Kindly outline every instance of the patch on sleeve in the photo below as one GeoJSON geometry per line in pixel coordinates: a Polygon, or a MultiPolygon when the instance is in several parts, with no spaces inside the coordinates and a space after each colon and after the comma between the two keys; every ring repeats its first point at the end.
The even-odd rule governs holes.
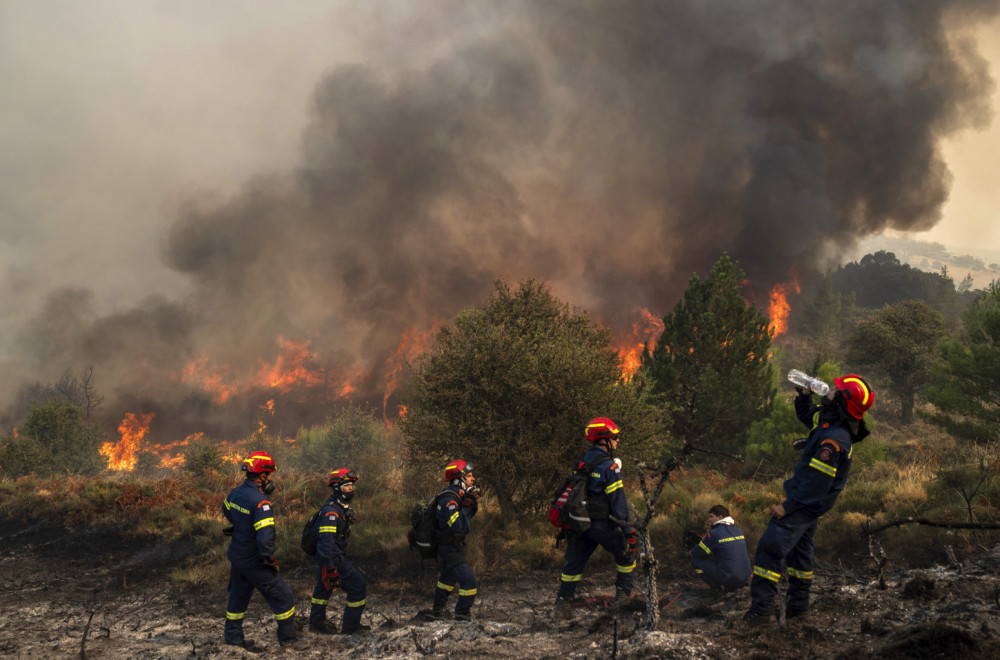
{"type": "Polygon", "coordinates": [[[261,506],[261,510],[264,511],[269,511],[271,507],[270,506],[269,504],[265,503],[261,506]]]}
{"type": "Polygon", "coordinates": [[[336,519],[339,517],[337,513],[335,511],[332,511],[328,512],[327,517],[330,519],[336,519]]]}
{"type": "Polygon", "coordinates": [[[453,509],[457,508],[457,504],[453,501],[450,501],[448,505],[448,509],[453,509]]]}
{"type": "Polygon", "coordinates": [[[833,454],[830,448],[824,447],[819,454],[818,457],[819,460],[829,464],[831,462],[833,454]]]}

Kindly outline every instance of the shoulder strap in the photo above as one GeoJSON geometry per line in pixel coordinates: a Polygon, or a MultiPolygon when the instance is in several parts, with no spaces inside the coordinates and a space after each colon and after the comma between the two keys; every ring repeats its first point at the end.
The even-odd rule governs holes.
{"type": "Polygon", "coordinates": [[[578,469],[578,473],[590,473],[593,469],[606,462],[615,460],[610,456],[604,455],[603,456],[599,456],[587,463],[578,469]]]}

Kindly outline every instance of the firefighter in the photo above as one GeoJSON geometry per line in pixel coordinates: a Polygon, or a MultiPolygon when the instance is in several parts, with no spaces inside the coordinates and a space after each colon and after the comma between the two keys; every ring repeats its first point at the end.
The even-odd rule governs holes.
{"type": "Polygon", "coordinates": [[[709,509],[708,520],[710,526],[708,532],[699,539],[690,552],[691,562],[697,575],[714,590],[730,592],[746,587],[751,577],[752,570],[744,535],[725,506],[718,504],[709,509]]]}
{"type": "Polygon", "coordinates": [[[475,487],[473,465],[462,460],[453,460],[445,467],[444,477],[449,486],[439,495],[435,516],[434,541],[436,545],[440,571],[439,579],[435,588],[432,613],[434,617],[449,618],[445,609],[448,598],[454,590],[458,588],[458,597],[454,612],[454,619],[460,621],[470,621],[472,608],[477,594],[476,578],[464,555],[466,545],[465,538],[471,528],[471,518],[477,514],[479,489],[475,487]]]}
{"type": "Polygon", "coordinates": [[[805,443],[802,456],[795,468],[793,476],[784,483],[785,501],[770,508],[771,520],[760,540],[755,553],[751,586],[752,604],[743,619],[752,626],[766,625],[775,611],[775,600],[783,566],[787,568],[788,584],[785,617],[792,618],[805,615],[809,608],[809,594],[813,576],[814,549],[813,538],[819,517],[831,509],[846,484],[851,469],[853,445],[865,439],[869,433],[863,417],[873,404],[874,394],[865,379],[853,374],[835,379],[836,388],[828,393],[820,410],[816,410],[809,391],[800,389],[795,404],[798,419],[812,429],[805,443]]]}
{"type": "Polygon", "coordinates": [[[254,589],[259,591],[271,609],[277,622],[277,636],[280,644],[285,647],[295,640],[294,616],[295,612],[292,590],[280,576],[275,554],[275,523],[272,503],[267,498],[275,489],[270,477],[276,470],[275,462],[270,455],[262,451],[255,451],[242,461],[241,469],[247,476],[243,483],[228,494],[223,503],[223,515],[233,525],[224,531],[232,536],[227,552],[231,565],[224,637],[226,643],[250,649],[258,649],[254,643],[245,641],[242,627],[248,604],[254,589]]]}
{"type": "Polygon", "coordinates": [[[569,540],[565,556],[566,560],[557,596],[555,614],[557,619],[572,619],[572,599],[586,563],[599,545],[614,556],[617,571],[615,604],[620,607],[629,599],[632,591],[636,552],[636,533],[629,524],[628,504],[624,493],[620,465],[611,454],[617,447],[619,440],[619,428],[610,418],[600,417],[592,420],[586,425],[585,438],[592,446],[583,456],[576,469],[591,463],[592,470],[587,479],[587,498],[591,524],[588,530],[569,540]]]}
{"type": "Polygon", "coordinates": [[[346,594],[341,630],[342,635],[368,630],[370,626],[360,624],[366,601],[366,583],[360,572],[346,559],[345,554],[355,513],[349,505],[355,494],[356,474],[347,468],[338,468],[329,473],[328,485],[333,492],[322,508],[317,523],[317,542],[316,546],[317,582],[312,595],[309,628],[311,632],[321,634],[332,634],[336,632],[326,624],[326,608],[334,588],[341,587],[346,594]]]}

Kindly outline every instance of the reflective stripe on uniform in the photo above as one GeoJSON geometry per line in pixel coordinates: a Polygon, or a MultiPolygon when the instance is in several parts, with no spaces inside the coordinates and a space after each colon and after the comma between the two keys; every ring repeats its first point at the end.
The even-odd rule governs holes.
{"type": "Polygon", "coordinates": [[[753,568],[753,573],[756,575],[774,582],[778,582],[780,579],[780,574],[761,567],[755,565],[753,568]]]}
{"type": "Polygon", "coordinates": [[[227,610],[226,615],[227,619],[232,620],[239,620],[244,618],[247,612],[236,613],[228,612],[227,610]]]}
{"type": "Polygon", "coordinates": [[[833,477],[836,475],[836,468],[825,463],[821,461],[817,458],[812,458],[810,462],[810,466],[827,475],[833,477]]]}
{"type": "Polygon", "coordinates": [[[319,533],[337,533],[337,526],[321,526],[317,529],[319,533]]]}
{"type": "Polygon", "coordinates": [[[564,582],[576,582],[581,580],[583,574],[573,575],[562,574],[560,579],[564,582]]]}
{"type": "Polygon", "coordinates": [[[604,490],[607,495],[619,489],[623,488],[623,484],[621,480],[617,480],[607,486],[604,490]]]}
{"type": "Polygon", "coordinates": [[[477,588],[473,588],[469,589],[459,589],[459,596],[473,596],[477,594],[477,588]]]}
{"type": "Polygon", "coordinates": [[[353,608],[363,607],[367,600],[363,599],[359,601],[346,601],[345,604],[346,607],[353,608]]]}
{"type": "Polygon", "coordinates": [[[617,571],[620,573],[631,573],[634,569],[637,563],[633,561],[630,565],[623,566],[621,565],[616,565],[617,571]]]}
{"type": "Polygon", "coordinates": [[[259,530],[264,527],[269,526],[275,525],[273,516],[272,518],[268,518],[262,519],[258,521],[254,524],[254,529],[259,530]]]}
{"type": "Polygon", "coordinates": [[[274,614],[275,620],[284,620],[289,618],[293,616],[295,612],[295,608],[293,607],[286,612],[278,614],[274,614]]]}
{"type": "Polygon", "coordinates": [[[436,586],[437,588],[450,592],[454,589],[454,585],[448,585],[441,582],[438,582],[436,586]]]}
{"type": "Polygon", "coordinates": [[[235,509],[240,512],[249,515],[251,511],[227,500],[224,500],[224,506],[228,509],[235,509]]]}
{"type": "Polygon", "coordinates": [[[456,511],[449,519],[448,521],[448,525],[451,526],[458,520],[459,516],[459,512],[456,511]]]}
{"type": "Polygon", "coordinates": [[[329,600],[330,599],[322,599],[314,597],[311,598],[311,603],[315,605],[324,605],[328,604],[329,600]]]}
{"type": "Polygon", "coordinates": [[[698,547],[699,547],[704,550],[706,554],[711,554],[711,550],[705,545],[703,541],[700,541],[698,545],[698,547]]]}
{"type": "Polygon", "coordinates": [[[806,571],[795,569],[791,567],[787,567],[788,576],[797,578],[803,580],[809,580],[813,579],[813,571],[806,571]]]}
{"type": "Polygon", "coordinates": [[[702,574],[704,571],[700,569],[695,569],[695,573],[698,574],[702,574]]]}

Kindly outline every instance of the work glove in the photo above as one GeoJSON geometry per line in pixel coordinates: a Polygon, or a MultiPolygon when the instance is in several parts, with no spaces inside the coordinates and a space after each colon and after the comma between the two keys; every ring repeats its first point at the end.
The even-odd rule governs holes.
{"type": "Polygon", "coordinates": [[[346,523],[350,525],[355,521],[356,517],[356,511],[350,507],[346,507],[344,510],[344,519],[346,523]]]}
{"type": "Polygon", "coordinates": [[[470,516],[475,516],[478,510],[478,500],[474,497],[469,497],[467,492],[465,497],[462,501],[462,507],[468,510],[470,516]]]}
{"type": "Polygon", "coordinates": [[[264,557],[262,562],[262,566],[267,567],[273,568],[276,573],[279,572],[279,567],[275,557],[271,556],[269,557],[264,557]]]}
{"type": "Polygon", "coordinates": [[[637,538],[634,530],[625,535],[625,556],[627,561],[631,561],[635,558],[637,551],[637,538]]]}
{"type": "Polygon", "coordinates": [[[805,446],[808,441],[808,438],[799,438],[794,441],[792,445],[793,449],[798,450],[802,450],[805,446]]]}
{"type": "Polygon", "coordinates": [[[466,491],[466,495],[478,499],[482,496],[482,489],[478,486],[474,486],[466,491]]]}
{"type": "Polygon", "coordinates": [[[230,537],[233,535],[235,526],[234,525],[230,525],[223,528],[222,527],[222,532],[224,536],[230,537]]]}
{"type": "Polygon", "coordinates": [[[325,589],[331,591],[342,583],[337,567],[322,566],[321,580],[325,589]]]}

